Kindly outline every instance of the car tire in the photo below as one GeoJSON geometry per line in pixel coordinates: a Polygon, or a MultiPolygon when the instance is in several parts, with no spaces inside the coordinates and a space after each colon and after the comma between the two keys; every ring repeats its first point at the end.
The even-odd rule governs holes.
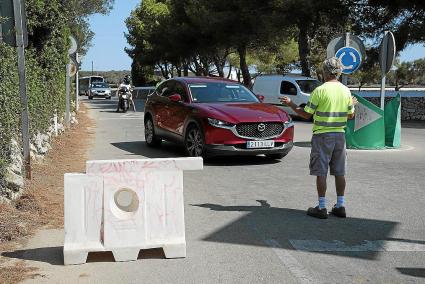
{"type": "Polygon", "coordinates": [[[89,96],[89,98],[88,96],[89,100],[93,100],[93,96],[89,96]]]}
{"type": "Polygon", "coordinates": [[[202,130],[197,126],[195,125],[190,125],[187,130],[184,141],[185,151],[186,149],[186,154],[191,157],[205,157],[206,155],[204,137],[202,130]]]}
{"type": "Polygon", "coordinates": [[[155,131],[154,125],[153,121],[151,117],[149,117],[145,119],[145,140],[146,144],[150,147],[157,147],[161,145],[162,141],[162,139],[156,136],[155,131]]]}
{"type": "Polygon", "coordinates": [[[111,96],[110,96],[105,99],[110,100],[111,100],[111,96]]]}
{"type": "Polygon", "coordinates": [[[278,153],[276,154],[266,154],[266,157],[270,159],[277,160],[279,160],[283,158],[288,154],[286,153],[278,153]]]}

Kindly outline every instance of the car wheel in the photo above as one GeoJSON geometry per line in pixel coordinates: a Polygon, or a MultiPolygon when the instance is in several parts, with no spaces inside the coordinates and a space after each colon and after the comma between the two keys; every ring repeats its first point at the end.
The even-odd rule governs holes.
{"type": "Polygon", "coordinates": [[[145,121],[145,138],[146,144],[150,147],[155,147],[159,146],[162,142],[162,139],[158,138],[155,133],[154,125],[152,119],[153,118],[148,117],[145,121]]]}
{"type": "Polygon", "coordinates": [[[186,133],[185,140],[185,148],[188,155],[188,156],[195,157],[200,157],[205,155],[205,146],[203,134],[201,130],[200,130],[198,126],[193,125],[188,128],[188,129],[186,133]]]}
{"type": "Polygon", "coordinates": [[[91,100],[93,100],[93,96],[91,96],[87,97],[91,100]]]}
{"type": "Polygon", "coordinates": [[[270,159],[271,159],[279,160],[283,158],[288,154],[286,153],[279,153],[277,154],[266,154],[266,157],[270,159]]]}
{"type": "Polygon", "coordinates": [[[111,96],[110,96],[105,99],[111,100],[111,96]]]}

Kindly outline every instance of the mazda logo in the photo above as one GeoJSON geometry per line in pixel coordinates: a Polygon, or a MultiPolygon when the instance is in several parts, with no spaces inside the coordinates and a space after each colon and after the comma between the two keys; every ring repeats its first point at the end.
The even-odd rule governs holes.
{"type": "Polygon", "coordinates": [[[261,132],[265,131],[266,127],[266,125],[262,123],[260,124],[259,124],[257,129],[259,129],[257,130],[261,132]]]}

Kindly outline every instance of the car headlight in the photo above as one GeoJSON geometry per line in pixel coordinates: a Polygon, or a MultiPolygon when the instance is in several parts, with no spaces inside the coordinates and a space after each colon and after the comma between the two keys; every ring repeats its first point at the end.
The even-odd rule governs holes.
{"type": "Polygon", "coordinates": [[[288,128],[294,126],[294,124],[292,119],[288,114],[288,120],[284,122],[285,127],[288,128]]]}
{"type": "Polygon", "coordinates": [[[209,124],[215,127],[224,128],[230,128],[234,126],[234,124],[224,121],[222,121],[217,119],[209,118],[208,119],[209,124]]]}
{"type": "Polygon", "coordinates": [[[92,90],[92,93],[97,93],[97,90],[92,90]]]}

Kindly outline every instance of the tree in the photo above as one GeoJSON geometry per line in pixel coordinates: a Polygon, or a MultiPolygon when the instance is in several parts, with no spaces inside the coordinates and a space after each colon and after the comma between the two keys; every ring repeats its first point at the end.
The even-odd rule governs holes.
{"type": "Polygon", "coordinates": [[[354,29],[359,32],[364,33],[369,37],[379,41],[384,31],[389,30],[393,32],[396,40],[397,51],[401,51],[409,44],[425,42],[425,6],[423,0],[390,1],[382,0],[359,0],[352,1],[356,8],[352,14],[354,29]]]}
{"type": "Polygon", "coordinates": [[[335,1],[319,0],[314,1],[308,0],[275,0],[276,13],[280,14],[280,26],[285,27],[292,26],[296,28],[294,36],[297,40],[299,53],[300,63],[303,75],[307,76],[311,76],[313,61],[312,55],[320,54],[320,61],[324,61],[324,51],[328,42],[335,34],[343,32],[348,26],[348,22],[351,6],[350,1],[339,0],[335,1]],[[312,48],[315,51],[312,53],[312,48]]]}

